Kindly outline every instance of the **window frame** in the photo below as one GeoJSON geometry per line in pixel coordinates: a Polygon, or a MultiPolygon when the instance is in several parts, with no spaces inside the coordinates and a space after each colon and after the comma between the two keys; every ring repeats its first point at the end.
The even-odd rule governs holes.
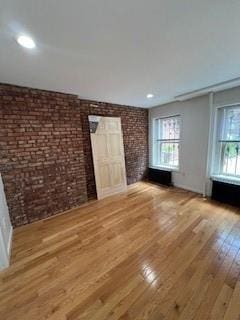
{"type": "MultiPolygon", "coordinates": [[[[224,113],[227,109],[229,110],[239,108],[240,110],[240,102],[232,104],[217,106],[215,110],[214,125],[214,129],[213,146],[212,151],[211,172],[211,176],[214,180],[218,178],[218,177],[222,179],[233,181],[235,180],[240,181],[240,174],[238,175],[239,174],[224,173],[223,170],[222,160],[221,153],[222,149],[221,142],[228,141],[229,143],[238,141],[238,139],[236,140],[230,140],[224,139],[224,132],[226,124],[226,117],[220,113],[224,113]]],[[[240,144],[240,140],[239,138],[239,142],[240,144]]]]}
{"type": "Polygon", "coordinates": [[[151,162],[151,166],[154,168],[179,172],[180,164],[180,154],[181,146],[182,126],[182,118],[180,114],[174,114],[172,115],[168,115],[160,117],[153,118],[152,121],[152,129],[153,127],[152,134],[152,147],[151,162]],[[168,118],[178,118],[179,120],[179,127],[180,131],[179,135],[179,139],[163,139],[167,142],[171,143],[171,140],[177,141],[179,147],[178,152],[178,165],[176,166],[171,165],[167,165],[160,163],[158,163],[158,159],[161,157],[157,155],[159,154],[160,156],[160,152],[158,149],[159,141],[158,134],[159,126],[157,125],[157,121],[166,119],[170,119],[168,118]]]}

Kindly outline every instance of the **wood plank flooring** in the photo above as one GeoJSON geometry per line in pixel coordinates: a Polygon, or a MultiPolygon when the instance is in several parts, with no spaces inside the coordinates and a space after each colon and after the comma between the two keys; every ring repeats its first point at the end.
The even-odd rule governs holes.
{"type": "Polygon", "coordinates": [[[91,320],[147,320],[192,320],[240,320],[240,217],[238,209],[205,200],[196,194],[178,189],[165,188],[141,182],[130,186],[127,193],[96,201],[55,217],[16,229],[14,235],[12,259],[10,268],[0,273],[0,320],[74,320],[78,319],[91,320]]]}

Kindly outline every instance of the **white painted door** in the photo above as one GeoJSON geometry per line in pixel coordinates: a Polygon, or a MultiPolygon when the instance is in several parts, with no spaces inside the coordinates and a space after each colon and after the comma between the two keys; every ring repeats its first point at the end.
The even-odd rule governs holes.
{"type": "Polygon", "coordinates": [[[111,117],[89,116],[90,131],[95,177],[97,193],[98,200],[99,199],[121,192],[126,191],[127,187],[126,180],[126,176],[124,152],[121,124],[121,118],[111,117]]]}
{"type": "Polygon", "coordinates": [[[4,189],[1,176],[1,172],[0,175],[0,270],[8,266],[9,264],[11,247],[12,235],[12,227],[9,215],[8,208],[5,196],[4,189]]]}

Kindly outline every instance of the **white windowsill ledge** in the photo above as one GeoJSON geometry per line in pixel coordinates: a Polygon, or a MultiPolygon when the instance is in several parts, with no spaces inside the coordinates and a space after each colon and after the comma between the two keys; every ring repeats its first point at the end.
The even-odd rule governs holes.
{"type": "Polygon", "coordinates": [[[215,181],[223,182],[231,184],[240,185],[240,178],[230,177],[231,176],[218,175],[214,175],[210,177],[212,178],[211,179],[215,181]]]}
{"type": "Polygon", "coordinates": [[[157,169],[167,171],[176,172],[180,172],[178,167],[173,167],[161,166],[151,165],[150,168],[155,169],[157,169]]]}

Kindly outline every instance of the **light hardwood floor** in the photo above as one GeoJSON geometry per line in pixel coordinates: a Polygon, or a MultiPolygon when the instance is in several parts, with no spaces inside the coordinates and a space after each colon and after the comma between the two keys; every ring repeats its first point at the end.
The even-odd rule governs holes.
{"type": "Polygon", "coordinates": [[[169,189],[145,183],[138,183],[129,187],[127,193],[92,203],[53,218],[16,229],[14,235],[12,261],[9,269],[0,273],[0,320],[72,320],[76,319],[95,320],[99,319],[144,320],[168,320],[172,319],[187,320],[222,320],[240,320],[240,221],[239,210],[208,201],[193,193],[177,189],[169,189]]]}

